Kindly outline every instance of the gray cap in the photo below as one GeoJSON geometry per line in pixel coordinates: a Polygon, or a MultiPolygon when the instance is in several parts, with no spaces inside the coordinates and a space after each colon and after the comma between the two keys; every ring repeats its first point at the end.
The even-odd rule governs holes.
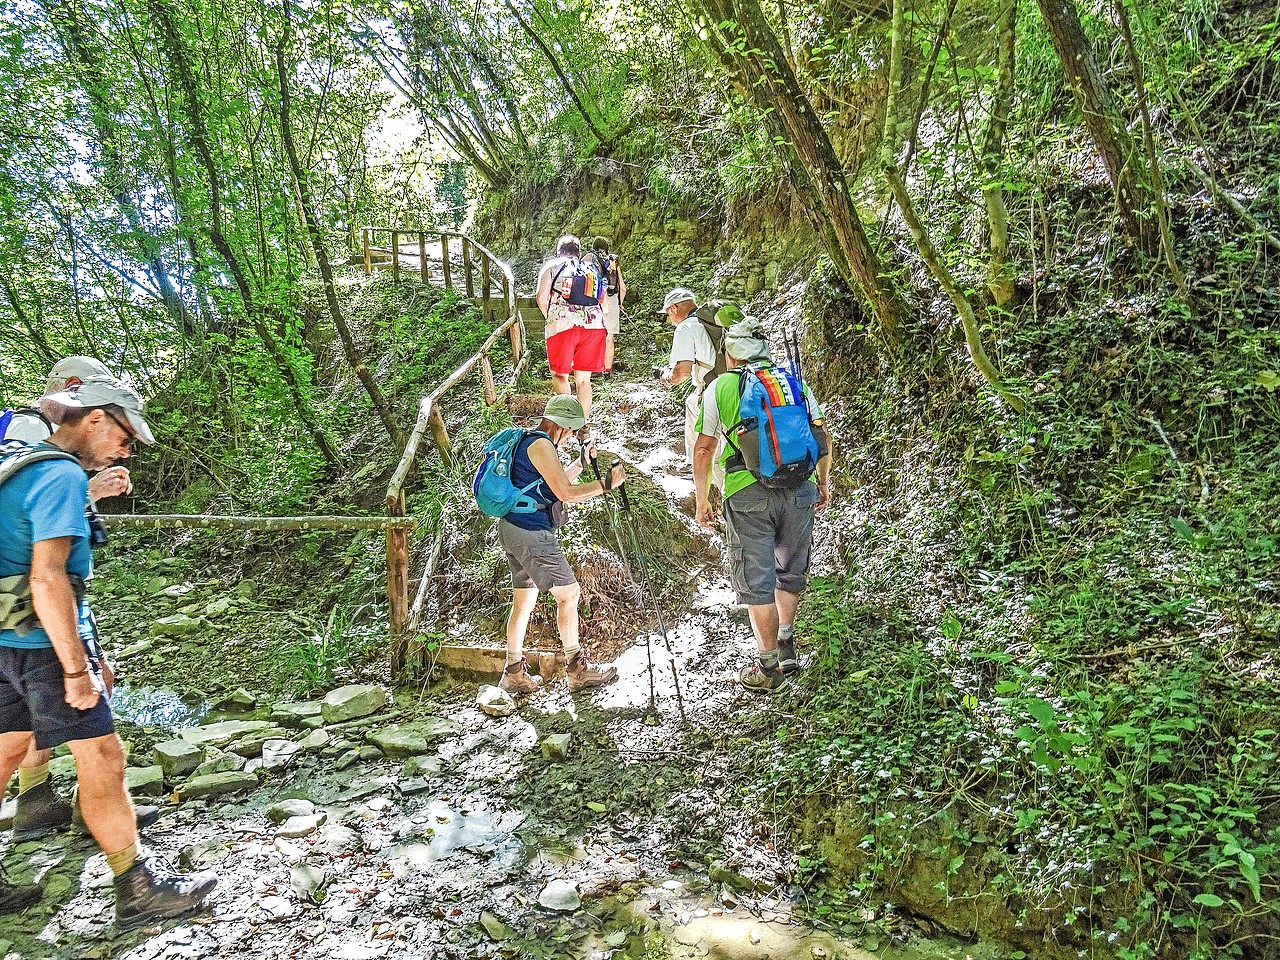
{"type": "Polygon", "coordinates": [[[46,383],[46,393],[53,387],[60,389],[70,379],[83,381],[93,377],[113,377],[111,371],[100,361],[88,356],[71,356],[62,359],[55,363],[48,373],[46,383]]]}
{"type": "Polygon", "coordinates": [[[135,437],[141,442],[149,445],[155,442],[152,432],[142,415],[143,401],[135,390],[110,376],[94,376],[88,378],[79,386],[49,395],[44,399],[70,409],[80,408],[87,409],[116,406],[124,413],[135,437]]]}
{"type": "Polygon", "coordinates": [[[694,294],[689,288],[677,287],[668,292],[664,300],[662,308],[656,312],[663,315],[669,307],[686,301],[690,301],[696,303],[696,298],[694,294]]]}

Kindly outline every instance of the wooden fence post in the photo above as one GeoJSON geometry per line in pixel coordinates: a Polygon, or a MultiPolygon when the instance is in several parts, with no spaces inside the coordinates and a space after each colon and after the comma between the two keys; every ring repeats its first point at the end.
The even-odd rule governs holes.
{"type": "Polygon", "coordinates": [[[474,292],[470,249],[471,245],[467,237],[463,236],[461,242],[463,267],[465,279],[465,286],[466,296],[470,299],[474,299],[474,292]]]}
{"type": "MultiPolygon", "coordinates": [[[[392,676],[398,678],[403,675],[407,650],[408,598],[408,534],[405,526],[395,526],[387,528],[386,539],[387,565],[387,585],[389,609],[390,641],[390,667],[392,676]]],[[[403,518],[406,512],[405,496],[402,489],[394,503],[388,505],[388,517],[403,518]]]]}
{"type": "Polygon", "coordinates": [[[371,274],[370,228],[363,229],[363,257],[364,271],[367,277],[371,274]]]}
{"type": "Polygon", "coordinates": [[[496,385],[491,363],[487,354],[484,354],[481,360],[484,384],[486,404],[493,405],[497,400],[497,396],[496,385]]]}
{"type": "Polygon", "coordinates": [[[481,270],[483,305],[482,310],[486,324],[492,323],[491,287],[490,264],[488,256],[482,255],[481,262],[481,270]]]}
{"type": "MultiPolygon", "coordinates": [[[[517,322],[512,325],[509,332],[512,348],[513,363],[518,364],[522,356],[523,348],[521,333],[522,324],[517,318],[517,322]]],[[[504,273],[503,282],[503,301],[511,315],[519,317],[519,307],[512,297],[512,293],[509,279],[504,273]]]]}
{"type": "Polygon", "coordinates": [[[393,270],[393,280],[397,283],[399,280],[400,270],[398,240],[399,234],[398,230],[391,230],[393,270]]]}
{"type": "Polygon", "coordinates": [[[418,231],[421,281],[426,284],[429,280],[429,276],[426,251],[425,231],[418,231]]]}
{"type": "Polygon", "coordinates": [[[453,450],[446,426],[438,407],[433,406],[428,417],[428,423],[435,443],[442,460],[446,467],[451,468],[454,462],[453,457],[453,450]]]}
{"type": "Polygon", "coordinates": [[[448,245],[448,235],[442,232],[440,235],[441,240],[442,260],[445,288],[452,289],[452,276],[448,245]]]}

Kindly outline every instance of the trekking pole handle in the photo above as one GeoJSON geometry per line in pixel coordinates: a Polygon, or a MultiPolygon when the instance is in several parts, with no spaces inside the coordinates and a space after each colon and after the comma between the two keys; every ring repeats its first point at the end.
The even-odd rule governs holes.
{"type": "MultiPolygon", "coordinates": [[[[606,475],[601,473],[598,457],[591,457],[591,464],[595,477],[601,483],[605,496],[615,490],[619,495],[623,512],[629,514],[629,502],[625,484],[614,487],[605,479],[606,475]]],[[[609,468],[609,475],[611,480],[612,467],[609,468]]],[[[614,465],[621,462],[619,458],[614,465]]]]}

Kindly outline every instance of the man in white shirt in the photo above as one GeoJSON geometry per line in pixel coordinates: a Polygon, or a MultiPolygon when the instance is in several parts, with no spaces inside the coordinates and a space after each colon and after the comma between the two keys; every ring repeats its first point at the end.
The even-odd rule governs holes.
{"type": "MultiPolygon", "coordinates": [[[[660,379],[668,385],[676,385],[692,380],[693,388],[685,402],[685,416],[684,437],[687,467],[692,472],[694,451],[697,434],[695,427],[709,373],[715,365],[716,351],[710,336],[701,322],[694,314],[697,306],[694,293],[687,288],[677,287],[669,292],[659,313],[665,315],[671,324],[675,327],[668,367],[663,372],[660,379]]],[[[713,473],[713,484],[720,486],[723,479],[723,470],[713,473]]]]}

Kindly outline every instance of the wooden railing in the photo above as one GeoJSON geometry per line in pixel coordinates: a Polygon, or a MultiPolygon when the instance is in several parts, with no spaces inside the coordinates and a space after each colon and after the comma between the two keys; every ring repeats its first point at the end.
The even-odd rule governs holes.
{"type": "MultiPolygon", "coordinates": [[[[375,266],[383,266],[385,253],[394,280],[398,282],[402,271],[408,271],[401,261],[406,258],[417,263],[417,271],[423,283],[435,282],[431,267],[438,263],[439,275],[446,289],[458,289],[479,304],[486,321],[493,322],[495,314],[504,306],[508,318],[517,312],[514,280],[509,267],[482,245],[466,235],[450,231],[375,227],[365,227],[363,231],[363,264],[366,275],[371,275],[375,266]],[[372,242],[381,235],[387,235],[388,247],[375,247],[372,242]],[[460,254],[456,263],[451,251],[451,241],[460,254]],[[455,285],[455,265],[458,269],[460,286],[455,285]],[[439,245],[438,257],[434,248],[439,245]],[[408,242],[402,247],[401,239],[408,242]]],[[[513,338],[513,352],[519,351],[513,338]]]]}
{"type": "Polygon", "coordinates": [[[389,233],[393,277],[399,279],[400,237],[405,236],[416,239],[421,280],[432,283],[428,253],[428,237],[440,238],[442,275],[446,288],[455,288],[449,248],[450,237],[457,241],[461,254],[462,278],[467,297],[477,299],[486,318],[491,318],[498,302],[505,305],[506,317],[475,354],[459,365],[451,374],[420,401],[417,419],[386,490],[387,525],[386,530],[387,576],[391,641],[390,664],[394,677],[404,674],[411,618],[417,616],[426,597],[430,569],[424,572],[411,610],[408,595],[409,576],[408,537],[404,488],[424,437],[429,432],[440,458],[450,467],[453,463],[453,447],[439,404],[444,395],[480,368],[485,402],[495,404],[500,396],[489,354],[504,334],[510,338],[512,357],[511,377],[503,392],[513,386],[529,359],[525,329],[517,304],[514,278],[510,268],[482,245],[464,235],[442,231],[403,230],[396,228],[365,228],[365,272],[372,271],[370,238],[379,233],[389,233]],[[501,278],[502,301],[492,296],[495,270],[501,278]],[[476,298],[473,274],[478,259],[482,295],[476,298]]]}
{"type": "MultiPolygon", "coordinates": [[[[517,306],[515,283],[510,267],[477,242],[461,234],[371,227],[364,230],[365,273],[371,272],[371,235],[385,232],[391,235],[393,274],[398,280],[398,236],[416,237],[423,281],[431,282],[426,252],[428,236],[440,238],[445,286],[453,290],[454,277],[449,252],[449,237],[457,240],[461,255],[462,279],[467,297],[475,299],[473,272],[478,263],[482,295],[478,300],[487,321],[505,306],[505,320],[493,330],[480,349],[420,401],[417,419],[386,491],[387,517],[319,516],[268,517],[211,515],[152,515],[116,514],[102,515],[107,526],[125,529],[190,529],[272,531],[297,530],[385,530],[392,672],[399,677],[404,670],[410,612],[408,597],[408,530],[418,522],[406,516],[404,488],[423,437],[429,431],[442,460],[451,466],[454,449],[438,405],[442,397],[480,367],[486,403],[495,404],[500,396],[489,354],[504,335],[510,338],[513,365],[506,392],[516,381],[529,359],[525,328],[517,306]],[[501,300],[494,296],[495,272],[501,280],[501,300]]],[[[423,576],[413,608],[415,616],[425,599],[428,575],[423,576]]]]}

